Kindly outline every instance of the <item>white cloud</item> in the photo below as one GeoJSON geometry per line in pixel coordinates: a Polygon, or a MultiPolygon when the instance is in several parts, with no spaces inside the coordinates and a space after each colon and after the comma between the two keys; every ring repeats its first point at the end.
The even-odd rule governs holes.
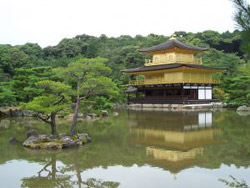
{"type": "Polygon", "coordinates": [[[43,0],[1,0],[0,5],[0,43],[21,44],[28,42],[33,42],[38,43],[43,46],[54,45],[59,42],[62,38],[68,37],[73,37],[78,34],[86,34],[98,36],[105,33],[108,36],[118,36],[124,34],[134,35],[139,34],[146,35],[150,33],[169,35],[176,31],[183,30],[189,32],[197,32],[211,29],[216,31],[223,32],[228,30],[233,31],[235,27],[233,19],[233,15],[234,9],[231,1],[227,0],[134,0],[43,0]]]}

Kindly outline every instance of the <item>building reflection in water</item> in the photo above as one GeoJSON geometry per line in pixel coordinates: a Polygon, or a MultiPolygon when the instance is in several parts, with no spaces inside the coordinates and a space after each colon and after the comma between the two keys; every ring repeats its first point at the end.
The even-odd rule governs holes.
{"type": "Polygon", "coordinates": [[[136,123],[132,122],[130,132],[132,135],[130,141],[135,144],[144,145],[146,148],[146,154],[148,158],[145,163],[165,168],[175,173],[181,170],[192,166],[201,162],[204,151],[204,147],[210,145],[224,143],[219,137],[222,132],[220,129],[213,127],[213,116],[212,112],[163,112],[159,115],[153,112],[144,112],[149,114],[145,116],[143,120],[138,112],[132,119],[136,119],[136,123]],[[158,116],[162,117],[160,122],[158,116]],[[154,117],[155,114],[158,117],[154,117]]]}

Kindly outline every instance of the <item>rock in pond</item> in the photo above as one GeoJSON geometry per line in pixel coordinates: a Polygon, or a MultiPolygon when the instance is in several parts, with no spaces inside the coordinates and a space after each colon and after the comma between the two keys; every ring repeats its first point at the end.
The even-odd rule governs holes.
{"type": "Polygon", "coordinates": [[[248,107],[244,105],[239,107],[238,106],[237,111],[250,111],[250,107],[248,107]]]}
{"type": "Polygon", "coordinates": [[[65,134],[61,134],[57,137],[56,138],[52,136],[45,135],[41,135],[35,136],[33,135],[29,137],[28,138],[23,144],[23,146],[28,147],[34,149],[60,149],[76,147],[83,145],[90,142],[91,140],[87,133],[80,133],[82,134],[77,134],[71,137],[65,134]]]}
{"type": "Polygon", "coordinates": [[[30,130],[26,132],[26,136],[28,139],[31,135],[32,136],[38,137],[39,135],[37,131],[35,130],[30,130]]]}
{"type": "Polygon", "coordinates": [[[13,144],[18,144],[19,142],[16,138],[12,137],[10,137],[9,140],[9,144],[15,145],[13,144]]]}
{"type": "Polygon", "coordinates": [[[67,136],[69,137],[63,137],[62,140],[62,148],[70,148],[78,146],[78,145],[75,141],[70,138],[72,137],[67,136]]]}

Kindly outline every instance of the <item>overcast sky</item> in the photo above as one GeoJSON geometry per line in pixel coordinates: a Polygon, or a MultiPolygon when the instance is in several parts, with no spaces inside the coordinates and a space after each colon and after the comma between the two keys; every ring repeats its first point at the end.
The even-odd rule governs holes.
{"type": "Polygon", "coordinates": [[[199,32],[206,30],[213,30],[223,32],[228,30],[232,31],[236,28],[233,20],[234,8],[231,0],[0,0],[0,44],[23,44],[27,42],[37,43],[43,47],[50,45],[56,45],[62,38],[70,38],[80,34],[87,34],[97,36],[104,34],[111,36],[130,35],[135,36],[136,34],[147,35],[151,33],[157,34],[170,35],[176,31],[199,32]]]}

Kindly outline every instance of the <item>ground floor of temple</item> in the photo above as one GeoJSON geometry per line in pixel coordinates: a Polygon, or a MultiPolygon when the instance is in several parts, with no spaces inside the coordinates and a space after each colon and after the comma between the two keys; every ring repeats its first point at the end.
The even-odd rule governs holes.
{"type": "Polygon", "coordinates": [[[139,86],[131,88],[130,89],[130,93],[128,89],[128,103],[131,104],[180,104],[205,103],[214,102],[217,100],[213,99],[212,90],[212,85],[187,85],[182,84],[178,85],[168,85],[146,86],[139,86]]]}

